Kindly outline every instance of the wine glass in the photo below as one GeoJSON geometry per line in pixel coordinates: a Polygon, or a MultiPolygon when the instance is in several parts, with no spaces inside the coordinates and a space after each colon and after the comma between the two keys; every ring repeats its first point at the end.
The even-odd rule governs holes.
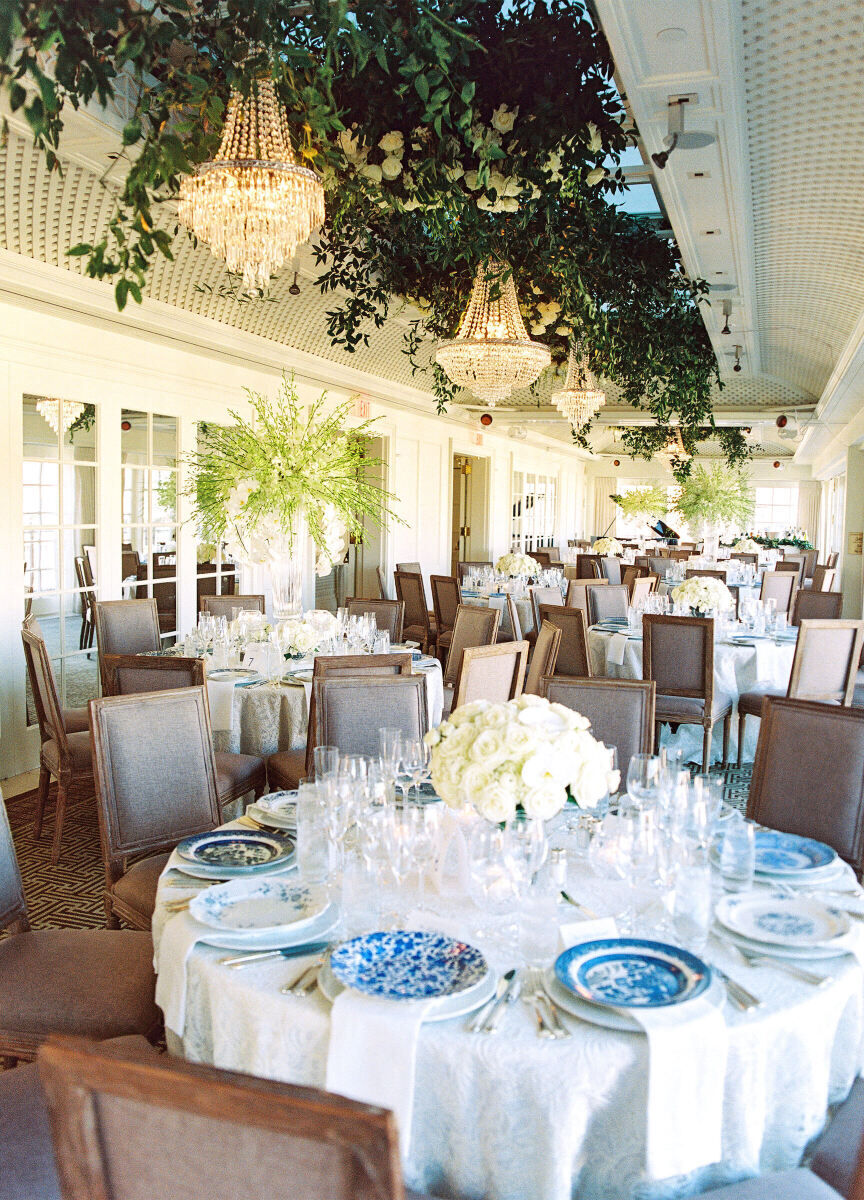
{"type": "Polygon", "coordinates": [[[399,758],[402,739],[402,731],[398,728],[383,727],[379,729],[379,746],[382,761],[390,772],[391,776],[395,777],[399,758]]]}
{"type": "Polygon", "coordinates": [[[513,869],[512,858],[507,851],[507,832],[485,821],[474,826],[469,839],[469,893],[476,906],[485,916],[484,925],[474,933],[478,939],[494,939],[498,931],[485,927],[489,918],[499,917],[513,911],[518,900],[519,884],[517,874],[513,869]]]}
{"type": "Polygon", "coordinates": [[[627,779],[627,790],[630,797],[643,806],[656,798],[659,783],[660,761],[659,757],[647,754],[632,755],[628,768],[627,779]]]}
{"type": "Polygon", "coordinates": [[[527,888],[546,859],[548,851],[548,843],[544,824],[542,820],[520,814],[506,824],[505,853],[515,869],[523,888],[527,888]]]}
{"type": "Polygon", "coordinates": [[[402,743],[402,771],[411,777],[411,785],[419,799],[419,783],[426,770],[429,756],[429,750],[421,739],[411,739],[405,738],[402,743]]]}

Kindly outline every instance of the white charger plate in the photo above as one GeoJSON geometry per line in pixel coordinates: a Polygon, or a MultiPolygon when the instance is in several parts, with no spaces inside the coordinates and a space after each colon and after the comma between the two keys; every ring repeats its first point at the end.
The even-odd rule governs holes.
{"type": "Polygon", "coordinates": [[[800,948],[785,946],[768,946],[763,942],[756,941],[735,932],[718,922],[717,933],[734,945],[755,954],[801,961],[829,959],[853,953],[850,936],[838,939],[829,946],[800,948]]]}
{"type": "MultiPolygon", "coordinates": [[[[436,1022],[450,1020],[467,1014],[479,1008],[495,995],[497,984],[497,976],[491,969],[473,988],[433,1001],[431,1007],[424,1018],[424,1022],[436,1022]]],[[[318,986],[325,998],[332,1003],[345,989],[331,972],[328,958],[319,970],[318,977],[318,986]]],[[[392,1001],[400,1006],[400,1010],[410,1010],[413,1001],[392,1001]]]]}
{"type": "Polygon", "coordinates": [[[830,908],[813,897],[799,894],[791,897],[749,893],[744,895],[724,897],[716,906],[715,915],[726,928],[751,940],[773,947],[781,946],[802,949],[824,948],[850,931],[850,920],[844,913],[830,908]]]}
{"type": "MultiPolygon", "coordinates": [[[[562,986],[555,975],[553,967],[549,967],[545,975],[545,986],[554,1003],[571,1015],[592,1024],[618,1031],[645,1035],[645,1030],[636,1020],[623,1010],[595,1005],[583,1000],[562,986]]],[[[724,988],[716,976],[703,994],[703,998],[716,1007],[722,1007],[725,997],[724,988]]],[[[686,1014],[688,1002],[685,1001],[675,1009],[686,1014]]]]}
{"type": "Polygon", "coordinates": [[[170,863],[170,869],[179,871],[193,878],[204,879],[219,883],[228,881],[228,878],[260,878],[264,876],[277,875],[297,870],[296,851],[294,857],[287,862],[278,862],[272,865],[259,866],[251,875],[239,876],[235,875],[230,877],[222,876],[212,870],[207,870],[193,863],[184,861],[178,855],[174,854],[170,863]]]}

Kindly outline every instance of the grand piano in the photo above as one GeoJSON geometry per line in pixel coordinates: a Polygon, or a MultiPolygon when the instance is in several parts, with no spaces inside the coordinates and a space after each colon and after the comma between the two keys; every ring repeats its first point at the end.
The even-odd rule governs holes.
{"type": "Polygon", "coordinates": [[[658,519],[654,525],[649,525],[649,527],[656,536],[667,541],[668,544],[678,544],[680,536],[678,532],[669,526],[663,521],[658,519]]]}

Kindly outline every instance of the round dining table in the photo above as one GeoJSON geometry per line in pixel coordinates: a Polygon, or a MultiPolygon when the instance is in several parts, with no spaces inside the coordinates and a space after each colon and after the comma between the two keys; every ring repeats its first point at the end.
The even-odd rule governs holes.
{"type": "MultiPolygon", "coordinates": [[[[778,640],[762,637],[742,644],[716,639],[714,649],[714,691],[729,696],[733,702],[733,716],[730,743],[731,760],[737,756],[737,702],[739,695],[761,683],[786,691],[789,682],[796,641],[791,638],[778,640]]],[[[642,679],[642,634],[628,631],[612,632],[594,626],[589,629],[589,648],[593,674],[609,678],[642,679]]],[[[702,761],[702,726],[681,725],[673,735],[670,725],[663,725],[660,744],[684,751],[684,761],[702,761]]],[[[760,722],[754,718],[745,723],[745,740],[742,761],[753,761],[760,722]]],[[[715,736],[712,743],[712,762],[720,762],[722,755],[722,738],[715,736]]]]}
{"type": "MultiPolygon", "coordinates": [[[[717,1150],[711,1161],[695,1161],[683,1176],[653,1177],[646,1164],[648,1130],[666,1115],[649,1109],[650,1062],[646,1037],[559,1013],[570,1036],[557,1041],[539,1038],[533,1012],[522,1002],[510,1004],[496,1034],[471,1033],[465,1017],[421,1023],[416,1045],[409,1146],[401,1146],[406,1185],[433,1196],[477,1200],[670,1200],[741,1178],[797,1166],[808,1142],[823,1128],[828,1107],[844,1098],[864,1063],[864,1018],[861,925],[853,923],[852,951],[816,964],[826,981],[819,987],[771,966],[749,967],[724,940],[710,937],[705,957],[761,1000],[761,1006],[745,1013],[732,1006],[723,987],[717,1002],[724,1053],[717,1076],[717,1150]]],[[[185,987],[183,1016],[169,1019],[168,1049],[194,1061],[311,1087],[326,1087],[331,1033],[331,1004],[319,990],[301,997],[281,990],[308,960],[275,958],[234,970],[222,961],[232,952],[204,944],[188,933],[189,914],[165,909],[201,885],[176,871],[176,851],[161,880],[152,927],[161,987],[171,976],[185,987]]],[[[422,911],[416,907],[416,893],[406,888],[399,893],[405,928],[436,929],[478,945],[497,972],[517,962],[513,949],[482,941],[477,928],[491,929],[489,912],[479,912],[452,878],[422,911]]],[[[626,884],[598,876],[571,852],[566,883],[568,895],[603,919],[625,907],[626,884]]],[[[561,935],[568,945],[598,935],[583,911],[562,903],[557,907],[561,935]]],[[[363,923],[362,904],[349,907],[353,934],[363,923]]],[[[670,1074],[673,1085],[682,1066],[676,1058],[670,1074]]],[[[677,1121],[670,1126],[670,1141],[680,1133],[677,1121]]],[[[690,1116],[698,1131],[702,1112],[690,1116]]]]}

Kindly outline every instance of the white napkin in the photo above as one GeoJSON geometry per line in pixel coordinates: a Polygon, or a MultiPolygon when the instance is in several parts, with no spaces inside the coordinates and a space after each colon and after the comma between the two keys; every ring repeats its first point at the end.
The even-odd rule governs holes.
{"type": "Polygon", "coordinates": [[[182,1039],[184,1033],[187,984],[187,961],[196,944],[205,932],[187,912],[182,912],[170,918],[165,924],[154,958],[154,968],[157,974],[155,998],[157,1005],[163,1012],[166,1027],[182,1039]]]}
{"type": "MultiPolygon", "coordinates": [[[[648,1178],[661,1179],[690,1172],[722,1158],[722,1124],[727,1052],[727,1028],[721,1011],[702,995],[682,1006],[653,1009],[619,1008],[644,1029],[648,1046],[648,1070],[646,1147],[646,1167],[648,1178]]],[[[571,923],[560,927],[560,937],[564,947],[599,938],[616,936],[614,921],[608,918],[596,921],[571,923]]]]}
{"type": "Polygon", "coordinates": [[[626,634],[618,633],[614,633],[609,640],[607,651],[607,664],[619,666],[623,665],[628,638],[626,634]]]}
{"type": "Polygon", "coordinates": [[[769,683],[773,681],[775,670],[776,657],[774,644],[765,640],[758,639],[754,642],[755,648],[755,658],[758,683],[769,683]]]}
{"type": "Polygon", "coordinates": [[[332,1009],[326,1080],[326,1089],[362,1102],[378,1105],[393,1111],[399,1132],[402,1158],[407,1160],[410,1143],[416,1067],[417,1045],[422,1023],[434,1002],[404,1002],[374,998],[347,989],[335,999],[332,1009]]]}
{"type": "Polygon", "coordinates": [[[213,731],[231,731],[233,727],[233,699],[235,683],[231,681],[215,681],[207,679],[207,693],[210,707],[211,725],[213,731]]]}

